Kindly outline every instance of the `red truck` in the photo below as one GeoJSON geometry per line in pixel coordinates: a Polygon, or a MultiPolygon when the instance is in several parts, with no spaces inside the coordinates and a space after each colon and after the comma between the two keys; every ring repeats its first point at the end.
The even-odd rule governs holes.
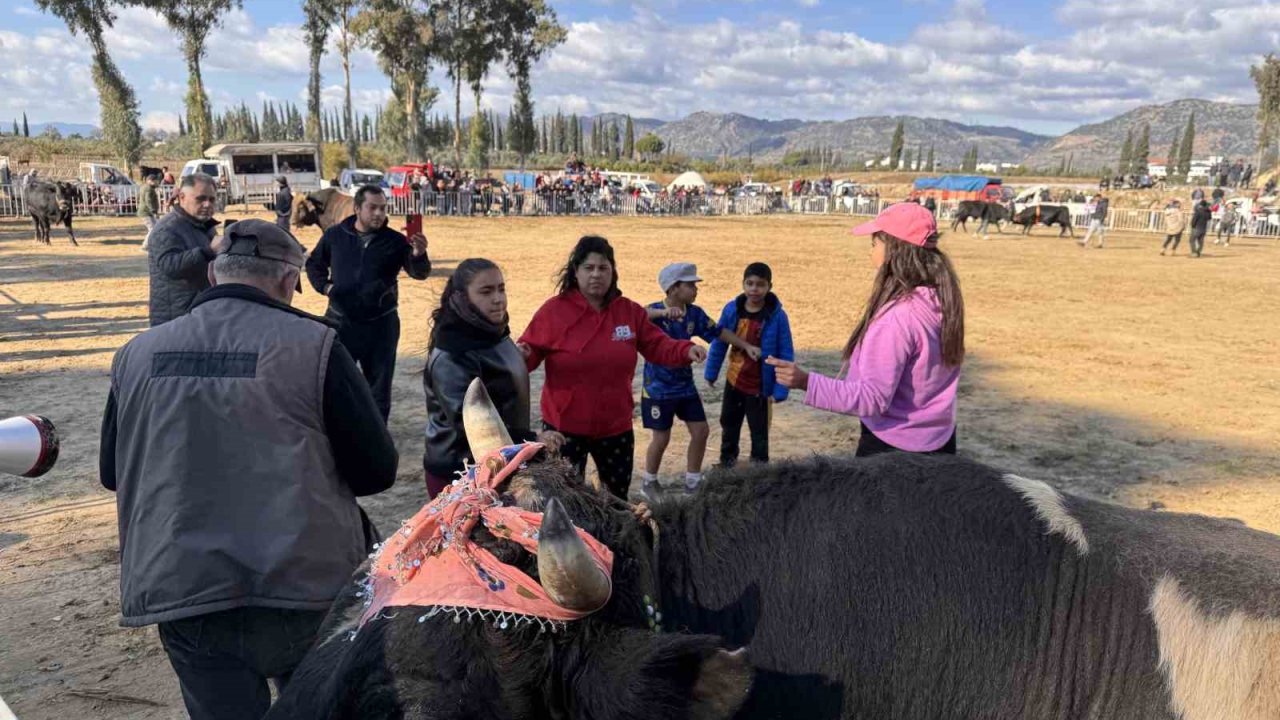
{"type": "Polygon", "coordinates": [[[914,200],[932,197],[937,201],[960,200],[975,200],[987,202],[1003,202],[1012,197],[1012,191],[1002,185],[1002,179],[982,176],[947,175],[937,178],[920,178],[915,181],[909,199],[914,200]]]}
{"type": "Polygon", "coordinates": [[[388,168],[384,177],[387,186],[392,197],[410,197],[412,193],[411,182],[416,173],[420,173],[425,182],[434,175],[434,167],[432,163],[406,163],[388,168]]]}

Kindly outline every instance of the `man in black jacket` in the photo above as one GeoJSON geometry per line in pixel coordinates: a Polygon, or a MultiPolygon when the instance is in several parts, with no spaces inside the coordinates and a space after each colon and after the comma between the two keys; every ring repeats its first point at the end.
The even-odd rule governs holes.
{"type": "Polygon", "coordinates": [[[169,321],[186,313],[197,294],[209,287],[208,266],[218,252],[225,247],[225,238],[215,238],[218,221],[213,218],[217,197],[216,187],[213,178],[200,172],[182,178],[176,207],[158,221],[148,237],[149,271],[149,321],[153,327],[169,321]]]}
{"type": "Polygon", "coordinates": [[[187,710],[194,720],[258,718],[270,707],[269,677],[282,687],[313,641],[329,607],[368,552],[371,533],[354,498],[383,491],[394,483],[399,456],[366,384],[330,324],[289,306],[305,259],[301,246],[287,233],[263,220],[244,220],[226,228],[227,246],[211,265],[212,288],[200,294],[186,314],[134,337],[115,355],[100,441],[100,481],[117,496],[121,558],[121,624],[134,628],[154,624],[180,684],[187,710]]]}
{"type": "Polygon", "coordinates": [[[286,177],[282,175],[277,178],[279,189],[275,197],[273,208],[276,217],[275,219],[276,225],[289,232],[290,218],[292,211],[293,197],[286,177]]]}
{"type": "Polygon", "coordinates": [[[1190,246],[1190,252],[1188,256],[1197,258],[1201,256],[1205,238],[1212,216],[1212,210],[1208,202],[1202,199],[1194,207],[1191,223],[1190,246]]]}
{"type": "Polygon", "coordinates": [[[307,278],[317,291],[329,297],[326,317],[338,324],[339,337],[361,368],[384,419],[389,416],[392,380],[400,331],[397,277],[402,268],[411,278],[422,280],[428,277],[431,267],[427,252],[427,240],[420,232],[409,238],[387,227],[386,196],[378,186],[365,185],[354,194],[355,214],[325,231],[306,263],[307,278]]]}

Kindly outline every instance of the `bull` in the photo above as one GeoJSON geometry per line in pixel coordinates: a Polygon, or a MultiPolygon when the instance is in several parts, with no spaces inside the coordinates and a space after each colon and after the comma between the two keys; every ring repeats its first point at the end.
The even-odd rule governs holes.
{"type": "Polygon", "coordinates": [[[354,198],[341,192],[336,188],[325,188],[294,199],[292,210],[292,223],[294,227],[317,226],[323,231],[341,222],[355,213],[354,198]]]}
{"type": "Polygon", "coordinates": [[[997,225],[998,232],[1002,232],[1001,224],[1011,219],[1011,214],[1008,208],[998,203],[992,203],[981,201],[961,201],[956,209],[951,228],[954,232],[958,226],[967,232],[967,220],[971,219],[980,221],[978,232],[984,232],[989,224],[993,222],[997,225]]]}
{"type": "Polygon", "coordinates": [[[1060,226],[1060,238],[1067,235],[1074,236],[1069,208],[1065,206],[1051,205],[1033,205],[1025,208],[1014,215],[1012,222],[1023,226],[1022,235],[1029,235],[1034,225],[1041,224],[1048,226],[1056,224],[1060,226]]]}
{"type": "Polygon", "coordinates": [[[78,246],[72,225],[76,202],[82,202],[81,190],[72,183],[61,181],[34,181],[24,189],[28,212],[32,218],[36,241],[47,245],[51,244],[51,225],[60,224],[65,226],[73,246],[78,246]]]}
{"type": "MultiPolygon", "coordinates": [[[[888,454],[864,459],[822,457],[738,469],[708,480],[696,496],[659,502],[646,525],[625,504],[579,482],[572,467],[552,454],[533,459],[499,488],[499,502],[545,513],[537,556],[477,525],[476,542],[537,580],[558,604],[601,609],[554,633],[544,627],[403,607],[350,632],[363,606],[356,584],[336,601],[319,637],[267,717],[281,718],[819,718],[1053,720],[1114,717],[1129,720],[1259,720],[1280,714],[1280,538],[1226,520],[1131,509],[1058,492],[1048,485],[952,456],[888,454]],[[607,543],[615,555],[609,585],[567,520],[607,543]]],[[[468,393],[465,424],[475,457],[484,457],[501,420],[468,393]]]]}

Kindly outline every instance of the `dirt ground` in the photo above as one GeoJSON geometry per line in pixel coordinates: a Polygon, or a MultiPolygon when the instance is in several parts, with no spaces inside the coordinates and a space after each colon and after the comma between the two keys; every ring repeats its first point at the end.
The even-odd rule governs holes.
{"type": "MultiPolygon", "coordinates": [[[[1081,493],[1132,505],[1240,518],[1252,526],[1280,533],[1280,337],[1275,320],[1280,287],[1280,247],[1268,239],[1210,248],[1201,260],[1159,256],[1156,236],[1122,233],[1108,238],[1105,250],[1084,250],[1042,229],[1034,237],[946,235],[942,241],[961,273],[967,308],[968,349],[958,412],[961,453],[1081,493]]],[[[82,247],[72,248],[59,230],[51,247],[35,245],[26,222],[0,221],[0,417],[37,412],[55,420],[63,436],[62,458],[43,479],[0,478],[0,695],[23,720],[71,717],[182,718],[181,699],[154,630],[118,628],[118,554],[113,497],[96,483],[97,435],[113,351],[146,326],[147,273],[140,226],[133,219],[77,221],[82,247]]],[[[713,314],[737,292],[744,264],[763,259],[774,267],[776,291],[790,314],[801,363],[831,373],[871,281],[867,240],[848,236],[848,220],[806,217],[653,219],[608,218],[428,220],[434,270],[428,282],[402,281],[403,332],[391,423],[402,456],[398,486],[366,504],[383,528],[411,514],[424,499],[420,466],[424,409],[420,386],[430,311],[450,269],[467,256],[488,256],[506,269],[514,331],[518,332],[553,288],[553,275],[578,236],[591,231],[611,238],[618,250],[623,291],[638,301],[658,299],[656,273],[668,261],[696,261],[705,280],[699,302],[713,314]]],[[[774,457],[851,451],[857,439],[857,419],[829,416],[788,401],[777,408],[771,444],[774,457]]],[[[686,436],[677,430],[662,471],[671,479],[682,467],[686,436]]],[[[718,446],[718,390],[703,388],[712,422],[711,455],[718,446]]],[[[322,311],[321,298],[308,291],[298,304],[309,311],[322,311]]],[[[638,421],[638,464],[646,444],[638,421]]],[[[319,237],[313,229],[300,235],[309,246],[319,237]]]]}

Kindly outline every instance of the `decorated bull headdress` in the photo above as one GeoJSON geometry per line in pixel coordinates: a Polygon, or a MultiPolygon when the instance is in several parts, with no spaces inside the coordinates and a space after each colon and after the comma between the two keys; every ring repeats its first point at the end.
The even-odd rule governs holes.
{"type": "Polygon", "coordinates": [[[513,625],[538,624],[542,630],[556,631],[567,621],[579,619],[605,606],[611,594],[612,551],[586,532],[574,527],[559,500],[550,499],[543,514],[503,504],[497,489],[544,447],[539,443],[512,444],[481,382],[474,380],[464,401],[464,420],[474,457],[480,460],[377,548],[361,590],[365,605],[357,626],[362,626],[391,606],[427,607],[420,621],[445,612],[455,619],[482,617],[503,630],[513,625]],[[515,567],[503,563],[470,536],[479,522],[494,536],[515,542],[537,555],[539,583],[515,567]]]}

